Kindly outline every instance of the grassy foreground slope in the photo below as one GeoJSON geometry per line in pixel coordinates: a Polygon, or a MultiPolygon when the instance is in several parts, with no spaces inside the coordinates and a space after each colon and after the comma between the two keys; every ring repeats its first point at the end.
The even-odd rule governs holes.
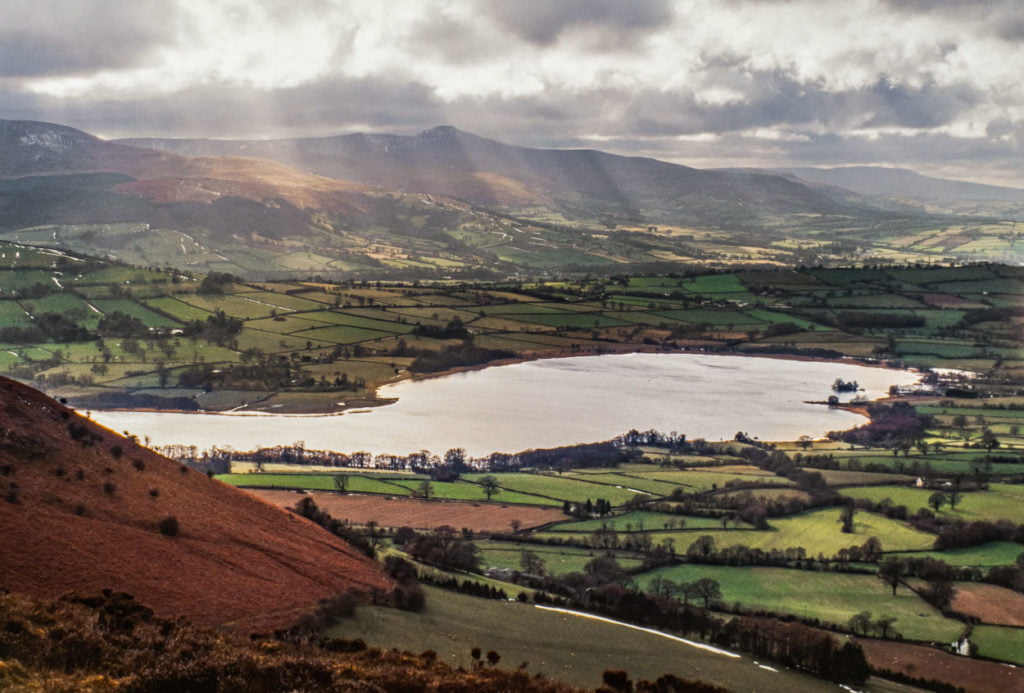
{"type": "Polygon", "coordinates": [[[419,614],[379,608],[364,608],[329,631],[333,637],[360,638],[371,644],[415,651],[435,649],[441,660],[455,666],[471,666],[470,650],[474,647],[496,651],[507,666],[527,665],[525,670],[583,686],[599,686],[602,672],[609,668],[625,669],[633,678],[654,679],[665,673],[715,684],[734,690],[788,690],[795,692],[827,690],[835,686],[795,672],[762,669],[747,657],[735,658],[698,649],[689,645],[617,625],[543,610],[528,604],[484,600],[427,587],[427,609],[419,614]]]}

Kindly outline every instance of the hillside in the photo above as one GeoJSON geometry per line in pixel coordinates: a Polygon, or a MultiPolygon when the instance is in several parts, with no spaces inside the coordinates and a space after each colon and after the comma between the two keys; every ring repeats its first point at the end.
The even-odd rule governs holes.
{"type": "Polygon", "coordinates": [[[4,378],[0,382],[0,492],[5,500],[0,507],[0,588],[38,598],[54,598],[69,592],[95,593],[108,588],[129,593],[163,617],[186,616],[195,623],[211,625],[229,624],[243,630],[286,628],[321,599],[353,589],[368,591],[390,587],[377,564],[321,528],[256,498],[179,465],[96,424],[34,390],[4,378]],[[161,522],[172,516],[179,522],[177,534],[161,529],[161,522]]]}
{"type": "Polygon", "coordinates": [[[478,136],[445,125],[411,136],[362,134],[270,141],[252,141],[137,139],[124,142],[175,153],[247,156],[271,159],[324,175],[395,189],[454,197],[478,205],[522,212],[541,205],[568,218],[595,218],[603,215],[636,222],[708,225],[747,228],[774,221],[777,215],[818,214],[875,214],[878,210],[850,205],[821,191],[771,173],[706,171],[647,158],[620,156],[594,150],[562,150],[519,147],[478,136]]]}
{"type": "Polygon", "coordinates": [[[983,218],[935,216],[915,205],[894,203],[763,171],[701,170],[651,159],[619,156],[593,150],[547,150],[513,146],[443,126],[413,136],[361,135],[274,141],[157,140],[105,141],[65,126],[25,121],[2,121],[0,139],[0,239],[55,246],[80,253],[103,254],[134,265],[235,273],[249,279],[298,278],[441,278],[488,279],[563,273],[676,270],[681,266],[778,265],[1016,259],[1012,230],[988,212],[983,218]],[[994,236],[996,241],[968,251],[946,241],[922,242],[954,226],[963,226],[974,237],[994,236]]]}
{"type": "Polygon", "coordinates": [[[841,187],[866,195],[903,198],[916,198],[940,201],[975,200],[1002,201],[1024,203],[1024,190],[1014,188],[945,179],[925,176],[906,169],[872,166],[849,166],[851,167],[827,168],[801,167],[782,170],[806,181],[841,187]]]}

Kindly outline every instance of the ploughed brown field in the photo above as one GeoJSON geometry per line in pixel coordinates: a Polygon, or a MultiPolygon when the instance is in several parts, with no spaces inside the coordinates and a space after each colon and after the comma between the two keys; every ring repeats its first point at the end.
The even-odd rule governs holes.
{"type": "Polygon", "coordinates": [[[90,421],[33,389],[0,377],[0,589],[48,599],[72,592],[91,594],[106,588],[129,593],[161,616],[185,616],[199,624],[230,624],[242,630],[269,630],[288,626],[320,600],[354,588],[366,591],[391,587],[378,564],[321,528],[266,501],[187,469],[90,421]],[[173,516],[179,522],[174,537],[161,532],[159,523],[173,516]]]}
{"type": "Polygon", "coordinates": [[[359,524],[375,521],[380,525],[388,527],[408,526],[417,529],[432,529],[442,525],[450,525],[460,529],[464,527],[481,532],[510,531],[513,520],[518,520],[523,529],[565,520],[566,516],[558,509],[508,505],[478,504],[461,501],[424,500],[365,495],[350,495],[330,493],[299,494],[287,491],[255,490],[251,492],[282,507],[293,507],[305,495],[312,496],[318,506],[337,519],[359,524]]]}
{"type": "Polygon", "coordinates": [[[999,663],[973,659],[952,654],[928,647],[897,642],[858,638],[858,642],[863,647],[868,663],[872,668],[885,669],[917,678],[941,681],[974,693],[1004,693],[1024,691],[1024,670],[999,663]]]}
{"type": "Polygon", "coordinates": [[[1010,626],[1024,627],[1024,595],[999,586],[979,583],[959,583],[956,587],[956,594],[951,605],[953,610],[978,618],[983,623],[1010,626]]]}

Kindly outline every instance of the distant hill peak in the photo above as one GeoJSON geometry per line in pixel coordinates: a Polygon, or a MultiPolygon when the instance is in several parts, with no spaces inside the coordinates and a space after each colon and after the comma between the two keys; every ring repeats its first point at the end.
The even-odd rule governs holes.
{"type": "Polygon", "coordinates": [[[85,145],[101,142],[98,138],[71,127],[39,121],[7,120],[0,120],[0,142],[31,147],[40,147],[56,153],[62,153],[85,145]]]}

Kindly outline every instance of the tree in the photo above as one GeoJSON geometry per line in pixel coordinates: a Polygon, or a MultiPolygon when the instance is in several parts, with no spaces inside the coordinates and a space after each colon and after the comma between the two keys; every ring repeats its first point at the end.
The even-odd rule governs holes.
{"type": "Polygon", "coordinates": [[[444,461],[447,466],[452,467],[455,471],[460,473],[466,469],[466,451],[462,448],[451,448],[444,453],[444,461]]]}
{"type": "Polygon", "coordinates": [[[954,416],[951,423],[953,427],[958,431],[960,436],[965,442],[969,440],[971,436],[967,417],[963,414],[959,414],[954,416]]]}
{"type": "Polygon", "coordinates": [[[979,440],[979,444],[987,450],[987,456],[990,456],[992,450],[999,447],[1001,443],[996,436],[987,426],[982,432],[981,437],[979,440]]]}
{"type": "Polygon", "coordinates": [[[891,587],[893,595],[895,597],[897,588],[906,572],[906,565],[903,561],[896,559],[889,559],[880,564],[878,573],[879,577],[891,587]]]}
{"type": "Polygon", "coordinates": [[[365,527],[365,536],[370,545],[375,551],[382,545],[385,534],[376,521],[370,520],[365,527]]]}
{"type": "Polygon", "coordinates": [[[874,624],[874,627],[882,638],[887,638],[894,622],[899,619],[895,617],[879,618],[874,624]]]}
{"type": "Polygon", "coordinates": [[[699,579],[692,584],[692,595],[704,601],[704,607],[708,608],[711,600],[718,600],[722,597],[719,583],[713,579],[704,577],[699,579]]]}
{"type": "Polygon", "coordinates": [[[813,442],[812,436],[807,435],[801,435],[798,440],[798,443],[803,450],[806,450],[810,448],[813,442]]]}
{"type": "Polygon", "coordinates": [[[680,585],[669,579],[659,576],[657,576],[648,583],[648,591],[652,593],[668,597],[680,591],[680,585]]]}
{"type": "Polygon", "coordinates": [[[480,478],[479,482],[488,500],[501,491],[497,478],[491,475],[488,475],[480,478]]]}
{"type": "Polygon", "coordinates": [[[870,611],[863,611],[851,617],[847,623],[851,631],[856,634],[859,633],[866,636],[870,631],[872,627],[872,616],[870,611]]]}
{"type": "Polygon", "coordinates": [[[947,495],[947,497],[951,510],[955,510],[956,506],[962,498],[962,494],[960,490],[960,479],[958,477],[954,479],[953,485],[947,495]]]}
{"type": "Polygon", "coordinates": [[[876,562],[881,555],[883,550],[881,541],[876,536],[870,536],[861,547],[863,559],[868,562],[876,562]]]}
{"type": "Polygon", "coordinates": [[[480,560],[478,549],[472,542],[462,539],[458,530],[449,525],[443,525],[428,533],[418,535],[407,544],[407,549],[411,555],[430,564],[446,569],[453,569],[467,571],[474,571],[478,569],[480,560]]]}
{"type": "Polygon", "coordinates": [[[433,493],[434,489],[432,484],[429,479],[425,479],[417,486],[415,494],[424,499],[429,500],[433,493]]]}
{"type": "Polygon", "coordinates": [[[930,496],[928,501],[929,505],[933,507],[936,512],[939,512],[940,508],[948,502],[948,497],[943,492],[935,492],[930,496]]]}
{"type": "Polygon", "coordinates": [[[528,550],[522,550],[520,560],[520,566],[524,572],[533,575],[544,576],[546,569],[546,563],[539,555],[532,551],[528,550]]]}
{"type": "Polygon", "coordinates": [[[938,609],[943,610],[949,606],[956,594],[956,590],[952,582],[948,580],[941,579],[929,583],[921,593],[922,597],[938,609]]]}
{"type": "Polygon", "coordinates": [[[333,477],[333,482],[336,490],[342,493],[346,492],[349,478],[348,475],[340,474],[333,477]]]}
{"type": "Polygon", "coordinates": [[[620,582],[626,577],[626,573],[615,558],[611,556],[599,556],[587,562],[584,566],[584,573],[590,577],[593,583],[601,585],[616,582],[620,582]]]}
{"type": "Polygon", "coordinates": [[[715,550],[716,543],[714,537],[710,535],[702,535],[687,548],[687,557],[692,560],[695,559],[703,559],[705,562],[715,550]]]}
{"type": "Polygon", "coordinates": [[[854,533],[854,528],[855,506],[852,500],[844,506],[841,512],[839,520],[842,524],[842,533],[854,533]]]}

